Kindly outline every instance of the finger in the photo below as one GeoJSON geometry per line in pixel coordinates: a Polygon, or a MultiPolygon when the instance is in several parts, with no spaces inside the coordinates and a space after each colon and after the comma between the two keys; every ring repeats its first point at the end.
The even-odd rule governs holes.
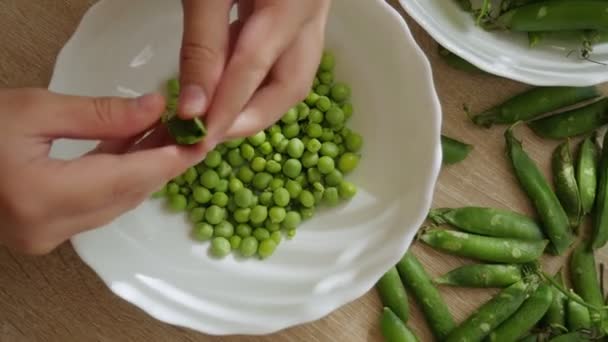
{"type": "Polygon", "coordinates": [[[145,136],[149,132],[145,132],[134,136],[122,139],[116,139],[103,141],[98,144],[95,149],[94,149],[87,154],[97,154],[101,153],[110,154],[120,154],[128,152],[132,147],[132,146],[145,136]]]}
{"type": "Polygon", "coordinates": [[[269,84],[258,91],[226,134],[230,139],[252,135],[268,127],[278,120],[285,112],[306,97],[312,85],[316,70],[321,58],[324,44],[323,26],[308,24],[293,45],[282,55],[273,69],[272,76],[269,84]]]}
{"type": "Polygon", "coordinates": [[[180,56],[180,79],[181,89],[178,112],[181,117],[188,118],[202,116],[207,107],[224,68],[229,35],[229,15],[232,5],[232,1],[220,0],[203,1],[199,0],[183,0],[184,22],[182,44],[180,56]]]}
{"type": "Polygon", "coordinates": [[[37,126],[42,129],[41,135],[51,138],[63,138],[108,140],[125,138],[141,133],[157,122],[162,114],[165,104],[163,96],[158,94],[151,94],[132,99],[108,97],[97,98],[60,95],[46,92],[36,100],[38,106],[32,109],[32,118],[38,121],[37,126]]]}
{"type": "Polygon", "coordinates": [[[295,36],[297,28],[291,18],[280,11],[280,6],[262,8],[254,13],[244,25],[233,54],[218,86],[213,102],[207,115],[208,137],[209,141],[219,141],[223,139],[223,134],[232,124],[271,69],[277,59],[289,45],[295,36]]]}

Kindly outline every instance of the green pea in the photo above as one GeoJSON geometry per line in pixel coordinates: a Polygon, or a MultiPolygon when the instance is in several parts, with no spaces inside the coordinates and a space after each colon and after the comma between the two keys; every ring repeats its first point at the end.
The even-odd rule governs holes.
{"type": "Polygon", "coordinates": [[[260,131],[254,135],[247,138],[248,142],[253,146],[258,146],[262,144],[266,139],[266,134],[264,131],[260,131]]]}
{"type": "Polygon", "coordinates": [[[222,192],[224,193],[228,191],[229,183],[228,179],[221,179],[215,189],[216,192],[222,192]]]}
{"type": "Polygon", "coordinates": [[[260,242],[266,239],[270,238],[270,233],[267,229],[263,228],[256,228],[253,232],[253,236],[260,242]]]}
{"type": "Polygon", "coordinates": [[[274,124],[268,129],[268,133],[271,135],[272,135],[278,132],[279,133],[281,132],[281,128],[279,124],[274,124]]]}
{"type": "Polygon", "coordinates": [[[403,320],[395,314],[392,310],[385,306],[381,315],[380,321],[380,325],[381,331],[385,341],[390,342],[418,342],[419,340],[409,328],[405,325],[403,320]]]}
{"type": "Polygon", "coordinates": [[[286,215],[286,211],[285,208],[281,207],[272,207],[269,211],[269,217],[272,223],[280,223],[284,220],[286,215]]]}
{"type": "Polygon", "coordinates": [[[245,165],[240,168],[237,173],[237,177],[244,183],[250,183],[253,179],[255,174],[254,173],[249,166],[245,165]]]}
{"type": "Polygon", "coordinates": [[[189,195],[188,198],[188,203],[186,209],[187,210],[189,211],[195,208],[199,205],[194,199],[192,195],[189,195]]]}
{"type": "Polygon", "coordinates": [[[226,221],[222,221],[214,227],[214,236],[221,237],[230,238],[233,234],[234,236],[234,228],[233,226],[230,222],[226,221]]]}
{"type": "Polygon", "coordinates": [[[298,199],[301,205],[307,208],[311,208],[314,207],[315,202],[314,195],[308,190],[303,190],[298,197],[298,199]]]}
{"type": "Polygon", "coordinates": [[[287,148],[287,152],[291,158],[300,158],[302,155],[304,151],[305,147],[303,143],[300,139],[296,138],[294,138],[289,141],[287,148]]]}
{"type": "Polygon", "coordinates": [[[505,287],[514,284],[522,279],[522,271],[520,266],[516,265],[492,264],[470,264],[455,269],[439,277],[434,279],[434,284],[466,287],[479,288],[505,287]]]}
{"type": "Polygon", "coordinates": [[[273,193],[271,192],[265,191],[259,195],[259,203],[264,206],[268,206],[272,205],[273,201],[272,196],[273,198],[273,193]]]}
{"type": "Polygon", "coordinates": [[[281,243],[282,239],[282,235],[280,231],[273,231],[271,234],[270,239],[271,239],[278,245],[281,243]]]}
{"type": "Polygon", "coordinates": [[[255,237],[251,236],[246,236],[248,237],[243,238],[240,245],[239,250],[241,254],[245,257],[250,257],[256,254],[256,253],[258,249],[258,241],[255,237]]]}
{"type": "Polygon", "coordinates": [[[221,145],[216,146],[216,148],[215,148],[222,156],[226,154],[228,150],[226,146],[223,144],[219,144],[221,145]]]}
{"type": "Polygon", "coordinates": [[[268,214],[268,210],[267,207],[261,205],[257,205],[252,208],[252,210],[250,216],[250,221],[254,224],[258,224],[264,222],[264,220],[266,220],[268,214]]]}
{"type": "Polygon", "coordinates": [[[289,141],[288,139],[284,139],[276,146],[276,150],[279,154],[284,153],[285,153],[288,145],[289,141]]]}
{"type": "Polygon", "coordinates": [[[214,237],[211,243],[211,254],[216,257],[224,257],[228,255],[230,253],[231,249],[231,245],[228,239],[224,237],[214,237]]]}
{"type": "Polygon", "coordinates": [[[261,172],[254,175],[252,182],[252,184],[256,190],[265,190],[269,185],[273,178],[271,174],[265,172],[261,172]]]}
{"type": "Polygon", "coordinates": [[[249,220],[251,212],[251,208],[238,208],[233,212],[233,216],[234,220],[238,223],[247,223],[249,220]]]}
{"type": "Polygon", "coordinates": [[[328,205],[332,206],[336,206],[339,202],[339,198],[338,189],[335,187],[329,187],[327,188],[326,188],[323,195],[323,199],[328,205]]]}
{"type": "Polygon", "coordinates": [[[353,198],[356,194],[357,192],[357,188],[355,184],[347,181],[342,181],[338,186],[338,191],[341,198],[345,199],[349,199],[353,198]]]}
{"type": "Polygon", "coordinates": [[[273,200],[276,205],[282,207],[286,207],[289,203],[290,199],[290,195],[288,190],[284,188],[277,188],[273,193],[273,200]]]}
{"type": "Polygon", "coordinates": [[[353,153],[349,152],[347,152],[342,155],[338,161],[338,169],[344,173],[348,173],[353,171],[358,165],[360,160],[359,156],[353,153]]]}
{"type": "Polygon", "coordinates": [[[277,178],[273,178],[273,179],[270,183],[269,187],[271,191],[273,191],[284,186],[285,183],[283,179],[277,178]]]}
{"type": "Polygon", "coordinates": [[[343,124],[345,119],[345,117],[343,111],[338,107],[333,107],[328,110],[325,116],[325,118],[330,125],[335,127],[343,124]]]}
{"type": "Polygon", "coordinates": [[[205,214],[205,219],[209,224],[216,225],[223,221],[225,217],[225,210],[220,207],[215,205],[211,205],[206,209],[205,214]]]}
{"type": "Polygon", "coordinates": [[[305,103],[310,106],[314,106],[318,100],[320,96],[313,91],[310,91],[308,95],[305,100],[305,103]]]}
{"type": "Polygon", "coordinates": [[[334,80],[334,76],[332,72],[326,71],[322,71],[317,76],[321,84],[330,85],[332,85],[334,80]]]}
{"type": "Polygon", "coordinates": [[[310,112],[310,107],[304,102],[300,102],[296,107],[298,111],[298,120],[304,120],[309,116],[310,112]]]}
{"type": "Polygon", "coordinates": [[[343,175],[339,170],[335,169],[325,176],[325,183],[329,186],[336,187],[340,185],[343,181],[343,175]]]}
{"type": "Polygon", "coordinates": [[[191,185],[195,182],[198,177],[198,174],[195,168],[193,167],[191,167],[187,169],[188,170],[184,173],[183,177],[187,184],[191,185]]]}
{"type": "Polygon", "coordinates": [[[332,158],[336,158],[338,155],[338,147],[335,143],[331,142],[323,142],[320,149],[320,154],[323,156],[328,156],[332,158]]]}
{"type": "Polygon", "coordinates": [[[212,196],[211,192],[206,188],[201,186],[196,186],[192,188],[192,194],[195,201],[202,204],[206,204],[207,203],[211,200],[212,196]]]}
{"type": "Polygon", "coordinates": [[[258,249],[258,255],[263,259],[270,257],[275,251],[277,246],[277,244],[274,240],[269,238],[266,239],[260,242],[258,249]]]}
{"type": "Polygon", "coordinates": [[[216,187],[219,182],[220,178],[217,172],[213,170],[206,170],[205,172],[201,174],[200,179],[200,181],[201,185],[202,185],[208,189],[212,189],[216,187]]]}
{"type": "Polygon", "coordinates": [[[293,211],[288,211],[286,214],[285,218],[282,223],[283,228],[288,229],[294,229],[298,227],[301,223],[301,216],[299,212],[293,211]]]}
{"type": "Polygon", "coordinates": [[[320,182],[322,179],[322,175],[320,171],[316,168],[309,168],[307,171],[307,179],[309,183],[311,183],[320,182]]]}
{"type": "Polygon", "coordinates": [[[302,190],[302,183],[301,185],[298,181],[292,180],[288,180],[285,185],[285,187],[289,193],[290,197],[290,198],[294,199],[298,197],[302,190]]]}
{"type": "Polygon", "coordinates": [[[232,193],[236,193],[236,192],[244,187],[242,181],[235,177],[232,177],[229,181],[229,185],[228,187],[230,192],[232,193]]]}
{"type": "Polygon", "coordinates": [[[175,195],[179,194],[180,188],[177,184],[173,182],[169,182],[167,185],[166,190],[166,194],[170,196],[171,195],[175,195]]]}
{"type": "Polygon", "coordinates": [[[360,151],[363,145],[363,139],[361,135],[357,133],[350,133],[352,134],[348,134],[345,138],[345,144],[347,149],[351,152],[355,152],[355,153],[360,151]]]}
{"type": "Polygon", "coordinates": [[[196,207],[192,209],[191,209],[189,213],[189,221],[195,224],[200,222],[204,220],[205,214],[205,208],[200,207],[196,207]]]}
{"type": "Polygon", "coordinates": [[[398,272],[395,266],[393,266],[379,279],[375,286],[381,299],[383,305],[391,309],[403,322],[407,322],[409,318],[409,310],[407,294],[398,272]]]}
{"type": "Polygon", "coordinates": [[[282,167],[280,163],[274,160],[268,160],[266,163],[266,165],[265,170],[270,173],[272,174],[276,174],[282,171],[282,167]]]}
{"type": "Polygon", "coordinates": [[[324,71],[332,71],[334,68],[336,63],[334,55],[330,52],[328,51],[324,51],[321,60],[319,67],[319,70],[324,71]]]}
{"type": "Polygon", "coordinates": [[[313,167],[317,165],[319,159],[319,155],[317,153],[313,153],[308,151],[305,151],[301,159],[302,164],[305,168],[309,168],[313,167]]]}
{"type": "Polygon", "coordinates": [[[245,224],[238,224],[236,228],[236,234],[244,239],[252,234],[252,229],[249,225],[245,224]]]}
{"type": "Polygon", "coordinates": [[[291,178],[295,178],[300,174],[302,169],[302,165],[299,160],[295,159],[288,159],[283,166],[283,172],[286,176],[291,178]]]}
{"type": "Polygon", "coordinates": [[[270,233],[275,232],[281,230],[281,226],[280,223],[278,223],[272,222],[269,218],[265,223],[265,227],[270,233]]]}
{"type": "Polygon", "coordinates": [[[180,193],[187,196],[191,194],[191,188],[190,188],[186,186],[180,188],[180,193]]]}
{"type": "Polygon", "coordinates": [[[229,240],[231,247],[232,250],[238,250],[242,241],[242,239],[241,237],[237,235],[234,235],[230,237],[229,240]]]}
{"type": "Polygon", "coordinates": [[[330,94],[333,100],[337,102],[342,102],[346,101],[350,98],[351,94],[351,90],[349,86],[343,83],[337,83],[331,88],[331,92],[330,94]]]}
{"type": "Polygon", "coordinates": [[[200,241],[205,241],[209,240],[213,237],[214,231],[213,226],[205,222],[198,222],[200,223],[196,223],[194,227],[193,234],[195,238],[196,239],[200,241]]]}
{"type": "Polygon", "coordinates": [[[291,240],[292,239],[294,238],[297,232],[296,229],[288,229],[286,235],[287,235],[287,239],[291,240]]]}
{"type": "Polygon", "coordinates": [[[306,145],[307,151],[311,153],[315,153],[315,154],[321,150],[322,144],[318,139],[314,138],[312,139],[310,139],[306,145]]]}
{"type": "Polygon", "coordinates": [[[238,167],[244,164],[245,160],[241,155],[239,149],[235,148],[235,149],[230,150],[227,155],[228,163],[233,167],[238,167]]]}
{"type": "Polygon", "coordinates": [[[301,188],[308,186],[307,176],[305,174],[301,174],[293,180],[299,184],[301,188]]]}
{"type": "Polygon", "coordinates": [[[323,134],[321,135],[320,140],[324,142],[333,142],[333,141],[335,135],[332,129],[330,128],[324,128],[323,130],[323,134]]]}
{"type": "Polygon", "coordinates": [[[281,123],[282,122],[286,124],[290,124],[298,121],[298,113],[297,108],[293,107],[292,107],[285,113],[281,119],[281,123]]]}
{"type": "MultiPolygon", "coordinates": [[[[320,84],[314,88],[315,92],[321,96],[323,97],[327,97],[330,93],[331,91],[331,87],[328,85],[322,84],[320,84]]],[[[319,101],[318,100],[316,105],[318,105],[319,101]]]]}
{"type": "Polygon", "coordinates": [[[317,166],[318,170],[323,174],[328,174],[334,170],[335,169],[335,165],[334,161],[331,157],[327,156],[320,157],[317,166]]]}
{"type": "Polygon", "coordinates": [[[323,130],[322,126],[316,123],[310,123],[306,128],[306,134],[311,138],[318,138],[322,136],[323,130]]]}
{"type": "Polygon", "coordinates": [[[335,135],[334,138],[333,143],[337,144],[338,146],[339,144],[338,148],[344,146],[340,146],[343,144],[343,139],[341,135],[335,135]]]}
{"type": "Polygon", "coordinates": [[[229,177],[232,173],[232,168],[228,162],[224,161],[222,161],[218,167],[216,169],[220,178],[225,179],[229,177]]]}
{"type": "Polygon", "coordinates": [[[211,202],[213,202],[211,203],[220,207],[224,207],[227,205],[228,201],[228,196],[223,192],[217,192],[213,194],[211,202]]]}
{"type": "Polygon", "coordinates": [[[172,181],[178,185],[182,186],[186,184],[185,180],[184,180],[182,175],[180,175],[176,177],[172,181]]]}
{"type": "Polygon", "coordinates": [[[307,220],[313,217],[315,213],[315,209],[313,208],[301,208],[300,211],[300,213],[302,220],[307,220]]]}
{"type": "Polygon", "coordinates": [[[238,148],[245,140],[244,138],[238,138],[225,142],[224,144],[227,148],[232,149],[238,148]]]}
{"type": "Polygon", "coordinates": [[[299,124],[297,122],[290,124],[286,124],[283,128],[283,133],[285,137],[289,139],[294,138],[298,136],[300,132],[300,128],[299,124]]]}
{"type": "Polygon", "coordinates": [[[206,156],[204,161],[205,165],[211,168],[216,168],[220,164],[222,160],[222,156],[220,152],[216,150],[212,150],[206,156]]]}
{"type": "MultiPolygon", "coordinates": [[[[323,122],[324,118],[324,114],[320,110],[316,108],[312,108],[310,111],[309,116],[309,122],[312,124],[320,124],[323,122]]],[[[320,98],[319,96],[316,103],[315,101],[315,106],[316,104],[320,98]]]]}
{"type": "Polygon", "coordinates": [[[246,208],[250,206],[252,202],[252,200],[253,194],[251,190],[247,188],[242,188],[235,193],[234,197],[235,203],[238,207],[242,208],[246,208]]]}
{"type": "Polygon", "coordinates": [[[276,132],[271,135],[270,142],[272,146],[276,148],[279,144],[282,141],[286,139],[284,135],[280,132],[276,132]]]}
{"type": "Polygon", "coordinates": [[[326,96],[320,96],[316,104],[315,104],[317,108],[318,109],[322,112],[327,112],[331,107],[331,100],[326,96]]]}
{"type": "Polygon", "coordinates": [[[259,146],[258,149],[262,155],[266,156],[273,152],[273,148],[270,142],[266,141],[259,146]]]}
{"type": "Polygon", "coordinates": [[[170,210],[174,212],[178,212],[186,210],[186,209],[188,202],[186,196],[179,194],[175,194],[177,195],[170,195],[168,198],[168,203],[170,210]]]}
{"type": "Polygon", "coordinates": [[[255,151],[254,147],[247,143],[245,143],[240,146],[240,151],[241,155],[245,160],[249,161],[253,159],[255,155],[255,151]]]}
{"type": "Polygon", "coordinates": [[[347,120],[352,117],[354,111],[353,106],[351,103],[346,103],[342,105],[341,108],[343,110],[345,117],[346,121],[347,120]]]}

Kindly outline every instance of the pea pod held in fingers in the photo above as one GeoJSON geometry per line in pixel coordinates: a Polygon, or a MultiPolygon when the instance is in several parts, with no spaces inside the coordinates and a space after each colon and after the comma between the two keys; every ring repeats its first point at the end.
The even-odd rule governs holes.
{"type": "Polygon", "coordinates": [[[420,239],[427,244],[437,249],[456,255],[490,262],[518,264],[531,262],[536,260],[542,255],[544,250],[548,243],[548,240],[536,240],[538,241],[488,237],[455,231],[440,229],[429,229],[422,234],[420,239]]]}
{"type": "Polygon", "coordinates": [[[488,341],[494,342],[499,341],[512,341],[524,336],[540,321],[547,311],[553,299],[553,293],[550,285],[541,284],[533,294],[527,299],[524,302],[518,310],[493,331],[489,335],[488,341]]]}
{"type": "Polygon", "coordinates": [[[500,237],[514,238],[526,240],[541,240],[545,239],[542,229],[536,221],[529,217],[521,214],[506,210],[490,208],[474,207],[464,207],[462,208],[444,208],[434,209],[429,212],[429,219],[438,224],[448,224],[466,232],[489,236],[500,237]]]}
{"type": "Polygon", "coordinates": [[[583,215],[590,213],[593,208],[596,196],[597,184],[597,167],[599,151],[596,141],[596,133],[591,136],[584,139],[581,143],[579,149],[579,153],[577,165],[577,174],[576,176],[580,194],[582,210],[583,215]]]}
{"type": "Polygon", "coordinates": [[[542,31],[592,30],[608,30],[608,3],[601,1],[584,0],[580,1],[558,1],[534,3],[514,9],[500,16],[497,20],[497,25],[513,31],[527,32],[542,31]]]}
{"type": "Polygon", "coordinates": [[[403,282],[415,299],[420,305],[431,330],[438,340],[444,340],[447,335],[451,332],[455,325],[454,320],[448,308],[436,287],[433,284],[424,268],[415,256],[409,250],[398,263],[397,268],[403,282]]]}
{"type": "Polygon", "coordinates": [[[562,139],[590,133],[604,125],[608,124],[608,98],[594,102],[586,106],[546,117],[529,122],[528,126],[533,130],[535,134],[543,138],[554,139],[562,139]]]}
{"type": "Polygon", "coordinates": [[[570,150],[569,140],[567,140],[556,147],[552,156],[552,168],[556,195],[560,201],[569,218],[571,227],[576,228],[579,226],[582,214],[582,208],[579,189],[576,180],[573,159],[570,150]]]}
{"type": "Polygon", "coordinates": [[[441,135],[441,140],[443,159],[443,164],[454,164],[459,162],[465,159],[469,154],[473,148],[473,146],[462,142],[444,135],[441,135]]]}
{"type": "Polygon", "coordinates": [[[472,120],[475,124],[480,126],[489,127],[495,124],[513,124],[519,121],[527,121],[547,113],[566,107],[600,96],[596,87],[536,87],[519,94],[496,106],[473,117],[472,120]]]}
{"type": "Polygon", "coordinates": [[[167,129],[170,136],[180,145],[191,145],[199,143],[206,135],[207,131],[203,123],[200,119],[196,118],[188,120],[184,120],[178,117],[176,112],[177,108],[176,102],[179,96],[180,92],[179,82],[175,79],[170,79],[167,83],[167,88],[168,98],[166,110],[161,119],[167,129]]]}
{"type": "Polygon", "coordinates": [[[605,134],[600,160],[598,168],[598,184],[593,222],[593,234],[591,242],[592,249],[598,249],[604,246],[608,240],[608,134],[605,134]]]}
{"type": "Polygon", "coordinates": [[[573,237],[570,228],[568,216],[561,205],[558,199],[545,178],[534,162],[523,149],[521,142],[515,138],[512,131],[513,127],[510,127],[505,133],[507,152],[512,164],[513,168],[521,186],[533,203],[544,227],[546,236],[551,240],[552,246],[556,254],[561,255],[566,251],[573,241],[573,237]]]}
{"type": "MultiPolygon", "coordinates": [[[[573,287],[575,292],[587,303],[600,307],[604,306],[604,300],[597,272],[597,267],[593,251],[589,250],[585,244],[581,243],[573,250],[570,259],[570,274],[573,287]]],[[[601,320],[601,313],[592,309],[590,313],[592,321],[596,323],[601,320]]]]}
{"type": "Polygon", "coordinates": [[[489,301],[484,304],[476,311],[451,332],[445,341],[448,342],[465,342],[482,341],[494,329],[510,317],[518,310],[530,292],[536,289],[534,285],[523,280],[514,284],[503,290],[489,301]]]}
{"type": "Polygon", "coordinates": [[[392,266],[380,279],[376,285],[379,295],[383,304],[399,317],[403,322],[407,322],[409,313],[408,300],[404,287],[396,267],[392,266]]]}
{"type": "Polygon", "coordinates": [[[511,285],[522,279],[522,271],[520,265],[486,264],[470,264],[453,270],[435,279],[434,282],[440,285],[445,285],[469,287],[481,288],[504,287],[511,285]]]}
{"type": "Polygon", "coordinates": [[[384,307],[383,310],[380,321],[381,330],[383,336],[387,342],[416,342],[419,340],[417,338],[398,316],[388,307],[384,307]]]}

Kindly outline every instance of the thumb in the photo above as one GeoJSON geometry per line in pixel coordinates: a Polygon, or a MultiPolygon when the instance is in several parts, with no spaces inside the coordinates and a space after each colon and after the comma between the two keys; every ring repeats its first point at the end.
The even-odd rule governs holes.
{"type": "Polygon", "coordinates": [[[93,139],[105,140],[125,138],[138,134],[147,130],[159,121],[165,106],[165,100],[161,94],[150,94],[135,98],[103,97],[81,97],[55,94],[48,92],[40,93],[36,102],[37,106],[29,107],[36,111],[30,114],[35,119],[42,131],[42,134],[51,138],[93,139]]]}

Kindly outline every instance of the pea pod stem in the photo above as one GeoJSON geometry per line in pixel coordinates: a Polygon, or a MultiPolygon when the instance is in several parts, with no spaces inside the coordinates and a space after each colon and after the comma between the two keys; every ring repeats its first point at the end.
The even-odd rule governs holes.
{"type": "Polygon", "coordinates": [[[443,163],[447,165],[454,164],[463,161],[470,153],[474,146],[449,137],[441,134],[441,142],[443,158],[443,163]]]}
{"type": "Polygon", "coordinates": [[[546,117],[531,121],[528,124],[535,134],[543,138],[552,139],[562,139],[590,133],[604,125],[608,124],[608,98],[605,98],[582,107],[559,113],[546,117]]]}

